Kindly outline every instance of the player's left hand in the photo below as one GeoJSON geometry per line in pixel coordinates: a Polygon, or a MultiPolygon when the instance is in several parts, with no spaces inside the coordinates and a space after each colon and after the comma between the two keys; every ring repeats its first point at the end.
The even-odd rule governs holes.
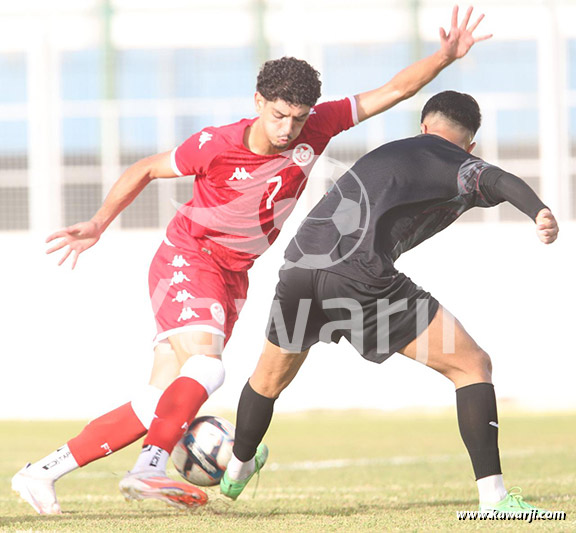
{"type": "Polygon", "coordinates": [[[453,8],[451,26],[448,35],[444,28],[440,28],[441,51],[445,54],[448,59],[453,60],[458,59],[464,56],[476,42],[486,40],[492,37],[492,33],[479,37],[474,37],[473,33],[484,17],[484,14],[480,15],[476,21],[469,27],[468,26],[473,9],[473,7],[469,7],[461,24],[458,26],[458,15],[459,9],[457,5],[453,8]]]}
{"type": "Polygon", "coordinates": [[[538,238],[545,244],[549,244],[553,242],[557,239],[559,228],[556,220],[550,209],[544,208],[539,211],[535,219],[538,238]]]}

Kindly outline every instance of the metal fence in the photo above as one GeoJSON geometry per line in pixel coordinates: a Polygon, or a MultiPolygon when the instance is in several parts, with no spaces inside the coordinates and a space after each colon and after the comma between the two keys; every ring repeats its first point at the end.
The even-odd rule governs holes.
{"type": "MultiPolygon", "coordinates": [[[[225,124],[253,114],[252,98],[257,70],[263,58],[291,54],[310,60],[323,74],[324,99],[352,94],[381,85],[403,66],[436,48],[436,26],[448,26],[452,4],[441,2],[358,1],[352,10],[346,2],[320,0],[183,2],[167,0],[161,6],[128,0],[67,2],[55,0],[49,13],[42,2],[28,2],[28,9],[0,6],[0,231],[25,230],[44,231],[90,218],[115,180],[126,166],[146,155],[170,149],[204,126],[225,124]]],[[[576,211],[576,31],[567,21],[576,19],[574,2],[501,2],[484,5],[487,16],[479,33],[495,32],[494,40],[477,45],[465,59],[449,67],[422,94],[334,139],[326,154],[348,164],[382,142],[418,133],[418,110],[429,94],[448,88],[472,93],[482,106],[484,121],[478,136],[478,155],[524,178],[563,219],[573,218],[576,211]],[[516,10],[522,24],[507,26],[507,20],[516,10]]],[[[116,228],[156,228],[165,224],[174,212],[173,201],[184,202],[192,195],[192,178],[153,182],[121,216],[116,228]]],[[[466,221],[513,220],[522,215],[506,204],[494,210],[477,210],[465,216],[466,221]]]]}

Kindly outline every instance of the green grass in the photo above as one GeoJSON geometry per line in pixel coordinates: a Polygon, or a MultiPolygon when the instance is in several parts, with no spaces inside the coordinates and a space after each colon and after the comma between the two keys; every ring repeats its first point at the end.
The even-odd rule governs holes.
{"type": "Polygon", "coordinates": [[[266,439],[271,451],[269,462],[263,471],[254,497],[254,480],[236,503],[220,497],[216,489],[209,489],[210,503],[197,511],[188,513],[172,509],[159,502],[125,502],[118,492],[117,483],[132,465],[139,450],[135,445],[73,473],[57,482],[58,495],[64,514],[60,516],[39,516],[10,490],[10,478],[27,460],[35,460],[56,448],[82,428],[83,422],[0,422],[0,532],[189,532],[299,532],[465,531],[478,530],[505,531],[576,531],[576,418],[574,413],[544,414],[502,413],[500,417],[502,460],[507,486],[520,485],[527,501],[547,509],[566,511],[567,519],[563,522],[464,522],[456,520],[456,510],[476,510],[477,495],[471,467],[459,436],[454,413],[450,411],[429,414],[332,411],[276,416],[266,439]]]}

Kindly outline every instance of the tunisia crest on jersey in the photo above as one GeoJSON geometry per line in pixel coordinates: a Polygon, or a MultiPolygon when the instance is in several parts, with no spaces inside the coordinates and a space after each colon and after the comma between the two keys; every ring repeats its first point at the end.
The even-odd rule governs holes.
{"type": "Polygon", "coordinates": [[[312,162],[315,154],[314,149],[309,144],[305,143],[299,143],[294,149],[292,154],[292,158],[295,164],[299,166],[306,166],[312,162]]]}

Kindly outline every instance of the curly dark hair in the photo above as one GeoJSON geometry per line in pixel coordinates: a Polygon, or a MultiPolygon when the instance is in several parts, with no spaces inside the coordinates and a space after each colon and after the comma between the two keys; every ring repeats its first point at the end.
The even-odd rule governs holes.
{"type": "Polygon", "coordinates": [[[321,94],[321,88],[320,73],[304,60],[300,60],[293,57],[282,57],[282,58],[265,62],[258,75],[256,89],[266,100],[273,101],[280,99],[292,105],[306,105],[311,107],[315,105],[321,94]]]}
{"type": "Polygon", "coordinates": [[[429,99],[422,110],[421,118],[421,122],[424,122],[425,117],[430,114],[438,112],[454,122],[467,129],[475,135],[481,124],[481,114],[479,106],[475,99],[471,96],[467,94],[449,90],[437,94],[429,99]]]}

